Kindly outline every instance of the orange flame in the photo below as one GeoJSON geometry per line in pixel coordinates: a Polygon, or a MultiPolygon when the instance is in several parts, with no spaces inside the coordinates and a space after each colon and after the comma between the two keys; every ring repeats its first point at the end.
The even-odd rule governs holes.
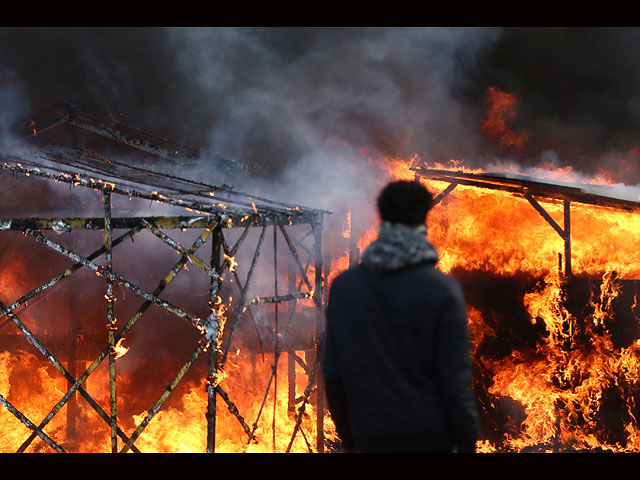
{"type": "Polygon", "coordinates": [[[514,132],[509,125],[509,121],[513,120],[516,115],[516,108],[518,101],[515,95],[503,92],[495,87],[490,87],[487,92],[487,99],[488,107],[487,117],[483,123],[482,128],[487,135],[497,141],[500,148],[507,153],[515,153],[522,149],[527,142],[529,137],[528,132],[514,132]]]}
{"type": "Polygon", "coordinates": [[[118,341],[114,346],[113,348],[115,355],[114,354],[115,359],[121,358],[123,356],[128,352],[130,348],[128,347],[123,346],[122,344],[125,339],[126,338],[122,337],[118,341]]]}

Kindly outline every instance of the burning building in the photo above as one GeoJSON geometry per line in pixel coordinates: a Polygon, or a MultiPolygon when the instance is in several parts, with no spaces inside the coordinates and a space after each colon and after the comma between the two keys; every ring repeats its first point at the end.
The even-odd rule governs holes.
{"type": "Polygon", "coordinates": [[[535,452],[599,451],[625,452],[638,450],[637,398],[640,393],[640,326],[637,307],[639,260],[637,246],[640,205],[636,194],[625,197],[610,184],[574,184],[568,172],[548,172],[555,180],[534,178],[513,173],[498,174],[466,169],[430,169],[422,166],[414,169],[417,178],[439,194],[431,218],[431,237],[441,253],[440,268],[459,279],[467,297],[474,369],[474,385],[481,417],[480,451],[535,452]]]}
{"type": "Polygon", "coordinates": [[[21,132],[27,144],[3,146],[0,177],[0,376],[2,451],[324,451],[333,439],[330,422],[325,420],[316,367],[322,305],[332,276],[355,261],[375,234],[372,192],[391,178],[418,178],[440,197],[430,216],[430,237],[440,252],[439,268],[455,276],[466,290],[473,341],[474,381],[482,423],[481,451],[638,451],[638,328],[636,292],[640,266],[637,250],[637,192],[626,198],[617,194],[615,181],[637,183],[638,65],[632,54],[638,38],[637,29],[131,29],[2,29],[3,114],[9,117],[69,96],[108,103],[138,112],[139,123],[160,125],[244,157],[260,156],[265,169],[287,189],[301,189],[339,219],[342,215],[333,206],[351,208],[343,234],[321,226],[326,212],[240,192],[225,185],[247,174],[246,165],[224,155],[198,150],[128,124],[115,111],[99,116],[65,103],[37,118],[21,132]],[[526,168],[543,164],[549,156],[586,174],[608,170],[613,178],[582,179],[567,168],[526,168]],[[497,161],[519,163],[518,171],[488,167],[497,161]],[[363,161],[360,149],[384,153],[372,162],[363,161]],[[448,158],[467,159],[465,163],[445,164],[448,158]],[[407,157],[417,152],[429,162],[407,157]],[[334,248],[349,239],[351,248],[334,248]]]}
{"type": "MultiPolygon", "coordinates": [[[[175,175],[175,164],[197,168],[200,153],[110,117],[98,116],[66,103],[51,110],[23,131],[34,147],[3,154],[2,265],[0,338],[2,375],[3,451],[234,451],[325,451],[336,439],[325,409],[318,367],[324,303],[331,278],[359,256],[376,232],[349,215],[344,237],[351,237],[351,246],[339,252],[322,250],[335,242],[322,236],[325,212],[238,192],[224,183],[236,174],[247,175],[246,166],[220,156],[209,175],[221,185],[175,175]],[[142,152],[126,156],[122,149],[142,152]]],[[[566,172],[552,172],[554,181],[507,173],[500,174],[387,159],[385,179],[411,178],[425,183],[436,194],[436,206],[430,214],[430,237],[440,252],[439,268],[459,279],[467,296],[473,345],[474,385],[482,422],[481,451],[638,451],[636,398],[639,389],[637,291],[640,260],[636,251],[638,200],[621,196],[611,185],[574,183],[566,172]]]]}
{"type": "Polygon", "coordinates": [[[323,451],[325,428],[323,396],[319,381],[317,345],[321,336],[324,286],[321,243],[324,212],[237,192],[223,183],[244,165],[219,157],[212,158],[210,175],[218,180],[215,185],[166,173],[162,167],[193,166],[195,151],[112,118],[97,116],[65,103],[32,122],[23,133],[36,142],[13,153],[3,152],[1,163],[3,190],[1,229],[0,336],[2,451],[110,452],[241,451],[323,451]],[[129,156],[137,160],[123,161],[122,146],[144,153],[129,156]],[[70,135],[59,127],[72,126],[72,144],[65,144],[70,135]]]}

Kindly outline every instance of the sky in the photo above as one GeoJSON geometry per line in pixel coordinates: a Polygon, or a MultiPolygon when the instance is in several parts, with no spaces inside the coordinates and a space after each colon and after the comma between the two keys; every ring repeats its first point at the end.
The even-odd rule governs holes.
{"type": "Polygon", "coordinates": [[[452,159],[474,168],[510,162],[527,168],[550,164],[590,175],[606,170],[616,182],[639,183],[640,143],[636,133],[640,123],[640,67],[634,56],[640,41],[640,28],[535,27],[463,27],[1,27],[0,36],[0,131],[68,99],[86,108],[115,110],[128,122],[188,144],[208,149],[248,162],[271,196],[331,209],[357,186],[367,191],[378,188],[370,159],[378,155],[406,158],[417,156],[424,162],[446,162],[452,159]],[[488,90],[494,88],[517,99],[507,127],[527,138],[522,146],[507,151],[481,129],[488,110],[488,90]]]}

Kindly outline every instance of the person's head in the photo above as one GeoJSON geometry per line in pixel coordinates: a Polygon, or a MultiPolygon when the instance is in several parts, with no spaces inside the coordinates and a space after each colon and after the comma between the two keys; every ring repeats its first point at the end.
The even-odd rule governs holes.
{"type": "Polygon", "coordinates": [[[383,222],[398,223],[415,226],[425,224],[427,214],[433,205],[433,195],[422,185],[416,181],[395,181],[388,184],[381,192],[378,197],[377,202],[380,217],[383,222]]]}

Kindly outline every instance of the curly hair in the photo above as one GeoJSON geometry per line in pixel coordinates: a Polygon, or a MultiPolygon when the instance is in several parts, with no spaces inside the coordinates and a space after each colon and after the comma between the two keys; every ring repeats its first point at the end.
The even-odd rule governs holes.
{"type": "Polygon", "coordinates": [[[410,225],[417,225],[424,224],[428,211],[433,207],[433,195],[423,185],[416,181],[394,181],[385,186],[379,195],[377,201],[378,210],[382,221],[393,223],[400,223],[410,225]]]}

